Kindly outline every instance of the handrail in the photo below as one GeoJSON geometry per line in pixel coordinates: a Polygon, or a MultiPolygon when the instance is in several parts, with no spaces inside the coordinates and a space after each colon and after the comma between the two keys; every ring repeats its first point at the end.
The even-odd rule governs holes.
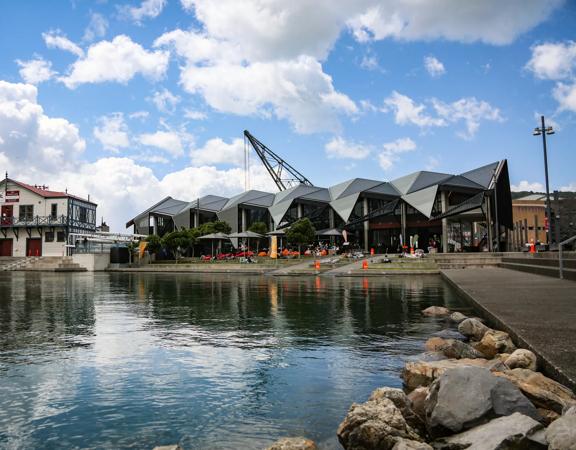
{"type": "Polygon", "coordinates": [[[562,249],[563,245],[565,245],[571,243],[571,242],[576,240],[576,235],[572,237],[567,239],[566,240],[559,243],[559,278],[563,280],[563,254],[562,249]]]}

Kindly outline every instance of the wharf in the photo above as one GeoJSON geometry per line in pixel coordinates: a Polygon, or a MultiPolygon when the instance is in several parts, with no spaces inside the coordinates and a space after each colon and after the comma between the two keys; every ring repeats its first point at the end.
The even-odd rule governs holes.
{"type": "Polygon", "coordinates": [[[474,304],[491,326],[508,332],[517,344],[533,351],[538,355],[542,371],[576,391],[576,282],[502,268],[484,268],[482,269],[446,269],[441,271],[442,276],[474,304]]]}

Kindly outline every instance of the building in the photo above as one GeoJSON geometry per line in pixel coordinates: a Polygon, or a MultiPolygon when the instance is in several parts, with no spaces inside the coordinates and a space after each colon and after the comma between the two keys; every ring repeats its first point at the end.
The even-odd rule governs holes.
{"type": "Polygon", "coordinates": [[[136,234],[163,234],[178,229],[194,227],[206,222],[220,220],[227,222],[234,232],[247,230],[253,222],[264,222],[271,231],[284,229],[302,217],[310,218],[317,230],[337,228],[344,231],[347,239],[366,251],[373,249],[378,253],[395,252],[403,246],[412,246],[424,249],[435,247],[445,252],[456,251],[505,250],[509,240],[509,231],[512,227],[512,210],[507,161],[503,160],[457,175],[425,171],[416,172],[390,181],[355,178],[328,188],[310,186],[303,184],[275,193],[250,190],[228,199],[220,196],[210,195],[188,202],[167,197],[129,221],[125,226],[133,226],[136,234]]]}
{"type": "Polygon", "coordinates": [[[50,191],[46,186],[32,186],[6,177],[0,184],[0,256],[65,256],[68,237],[73,233],[90,233],[96,231],[96,204],[92,202],[65,192],[50,191]]]}
{"type": "Polygon", "coordinates": [[[513,226],[511,244],[511,250],[522,250],[526,244],[531,242],[544,244],[548,243],[546,224],[546,196],[543,194],[531,194],[512,200],[513,220],[513,226]]]}

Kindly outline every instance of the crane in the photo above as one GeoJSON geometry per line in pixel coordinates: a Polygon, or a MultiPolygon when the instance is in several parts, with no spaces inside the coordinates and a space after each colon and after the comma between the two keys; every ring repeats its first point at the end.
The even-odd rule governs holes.
{"type": "MultiPolygon", "coordinates": [[[[297,185],[302,184],[309,186],[314,186],[308,179],[292,166],[254,137],[248,130],[244,130],[245,144],[246,149],[246,139],[252,146],[269,173],[280,191],[283,191],[297,185]]],[[[246,166],[248,165],[248,153],[246,153],[246,166]]],[[[246,167],[246,175],[250,168],[246,167]]]]}

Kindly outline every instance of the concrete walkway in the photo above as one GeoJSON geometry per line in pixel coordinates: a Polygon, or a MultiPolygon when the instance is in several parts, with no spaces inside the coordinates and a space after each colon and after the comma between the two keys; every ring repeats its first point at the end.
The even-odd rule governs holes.
{"type": "Polygon", "coordinates": [[[349,274],[356,270],[361,270],[363,261],[370,258],[360,258],[362,259],[355,260],[352,263],[337,267],[328,271],[324,272],[323,275],[335,276],[349,274]]]}
{"type": "Polygon", "coordinates": [[[483,269],[449,269],[441,271],[444,277],[475,304],[491,326],[508,332],[519,346],[533,350],[539,357],[542,369],[549,376],[576,390],[576,282],[500,268],[485,268],[483,269]]]}

